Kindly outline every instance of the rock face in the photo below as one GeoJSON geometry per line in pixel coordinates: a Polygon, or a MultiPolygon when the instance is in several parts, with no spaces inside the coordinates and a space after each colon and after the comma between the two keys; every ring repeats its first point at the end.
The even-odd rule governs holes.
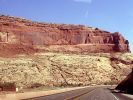
{"type": "MultiPolygon", "coordinates": [[[[1,17],[0,15],[0,43],[15,44],[28,45],[32,46],[36,46],[37,45],[47,47],[45,46],[54,45],[52,46],[57,45],[61,47],[62,47],[65,45],[70,45],[73,49],[72,51],[75,51],[75,48],[72,46],[75,45],[79,45],[76,47],[80,48],[80,52],[85,51],[84,48],[87,48],[87,52],[130,52],[128,40],[124,39],[124,38],[119,32],[113,33],[112,33],[98,29],[98,28],[87,27],[82,25],[76,25],[56,24],[50,24],[46,23],[32,22],[32,21],[20,18],[13,17],[7,16],[2,15],[1,17]],[[83,45],[85,46],[80,46],[83,45]]],[[[65,50],[68,51],[70,50],[65,50]]]]}
{"type": "Polygon", "coordinates": [[[133,55],[126,52],[130,52],[129,45],[128,41],[118,32],[112,33],[95,28],[88,27],[80,25],[53,24],[33,22],[25,19],[7,16],[0,16],[0,76],[0,83],[15,83],[19,87],[34,87],[39,85],[52,86],[68,86],[91,85],[98,84],[96,85],[107,84],[115,84],[123,80],[126,75],[130,72],[133,59],[133,55]],[[43,52],[45,51],[51,51],[49,52],[43,52]],[[30,55],[24,55],[28,53],[30,55]],[[10,55],[15,55],[13,57],[10,55]],[[9,57],[5,56],[9,55],[9,57]]]}
{"type": "Polygon", "coordinates": [[[116,89],[121,91],[124,92],[128,93],[133,94],[133,69],[132,72],[119,84],[116,88],[116,89]]]}

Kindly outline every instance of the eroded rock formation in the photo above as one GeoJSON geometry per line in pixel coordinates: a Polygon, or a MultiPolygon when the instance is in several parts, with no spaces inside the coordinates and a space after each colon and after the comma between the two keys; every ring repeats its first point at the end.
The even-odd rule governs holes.
{"type": "MultiPolygon", "coordinates": [[[[84,52],[84,50],[81,45],[85,43],[84,47],[87,48],[87,52],[130,52],[128,40],[125,39],[119,32],[113,33],[112,33],[98,29],[98,28],[87,27],[82,25],[75,25],[57,24],[53,24],[34,22],[21,18],[12,17],[10,16],[6,16],[2,15],[1,17],[0,15],[0,42],[2,43],[15,44],[28,45],[32,46],[39,45],[44,46],[53,45],[57,45],[61,46],[66,45],[70,45],[73,47],[73,45],[79,45],[77,48],[83,49],[79,52],[84,52]]],[[[73,48],[73,52],[74,50],[75,52],[75,48],[73,48]]],[[[67,50],[65,51],[70,51],[68,50],[67,50]]]]}
{"type": "Polygon", "coordinates": [[[53,24],[33,22],[25,19],[7,16],[0,16],[0,74],[1,72],[0,79],[0,83],[8,82],[14,83],[19,87],[34,87],[39,85],[44,86],[67,86],[92,85],[97,84],[95,85],[110,84],[116,84],[122,80],[123,80],[125,76],[129,73],[131,69],[131,65],[133,61],[133,56],[129,53],[122,53],[125,52],[130,52],[129,46],[129,42],[118,32],[114,33],[107,32],[97,28],[88,27],[80,25],[53,24]],[[45,51],[52,51],[50,52],[43,52],[45,51]],[[21,55],[17,55],[15,54],[23,54],[21,55]],[[30,55],[24,55],[28,53],[30,55]],[[11,55],[15,55],[12,57],[11,55]],[[118,52],[120,53],[113,53],[118,52]]]}
{"type": "Polygon", "coordinates": [[[133,68],[132,71],[120,84],[116,87],[116,89],[122,91],[120,92],[124,92],[128,93],[133,94],[133,68]]]}

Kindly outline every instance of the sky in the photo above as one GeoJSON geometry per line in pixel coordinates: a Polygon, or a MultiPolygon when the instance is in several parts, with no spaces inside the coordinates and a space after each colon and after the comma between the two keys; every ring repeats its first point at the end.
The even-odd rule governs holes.
{"type": "Polygon", "coordinates": [[[133,53],[133,0],[0,0],[0,14],[8,15],[25,18],[35,21],[52,23],[56,23],[75,24],[79,24],[94,27],[96,28],[97,27],[104,30],[112,32],[119,32],[128,40],[129,40],[131,50],[132,50],[133,53]]]}

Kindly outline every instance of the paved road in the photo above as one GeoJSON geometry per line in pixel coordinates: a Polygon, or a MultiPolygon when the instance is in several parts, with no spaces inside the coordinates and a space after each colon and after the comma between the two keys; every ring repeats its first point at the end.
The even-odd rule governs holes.
{"type": "Polygon", "coordinates": [[[26,100],[133,100],[129,98],[122,95],[120,94],[122,93],[116,93],[112,92],[112,90],[108,87],[90,87],[88,88],[80,89],[66,92],[62,93],[56,94],[45,96],[39,97],[28,99],[26,100]]]}

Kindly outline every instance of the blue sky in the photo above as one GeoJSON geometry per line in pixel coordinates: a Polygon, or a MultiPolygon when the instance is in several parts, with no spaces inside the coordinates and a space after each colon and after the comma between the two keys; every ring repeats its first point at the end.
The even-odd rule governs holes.
{"type": "Polygon", "coordinates": [[[80,24],[89,26],[96,27],[112,32],[114,32],[119,31],[125,38],[129,40],[131,49],[133,52],[133,0],[0,0],[0,13],[2,14],[20,17],[22,17],[36,21],[44,22],[57,23],[76,24],[80,24]]]}

